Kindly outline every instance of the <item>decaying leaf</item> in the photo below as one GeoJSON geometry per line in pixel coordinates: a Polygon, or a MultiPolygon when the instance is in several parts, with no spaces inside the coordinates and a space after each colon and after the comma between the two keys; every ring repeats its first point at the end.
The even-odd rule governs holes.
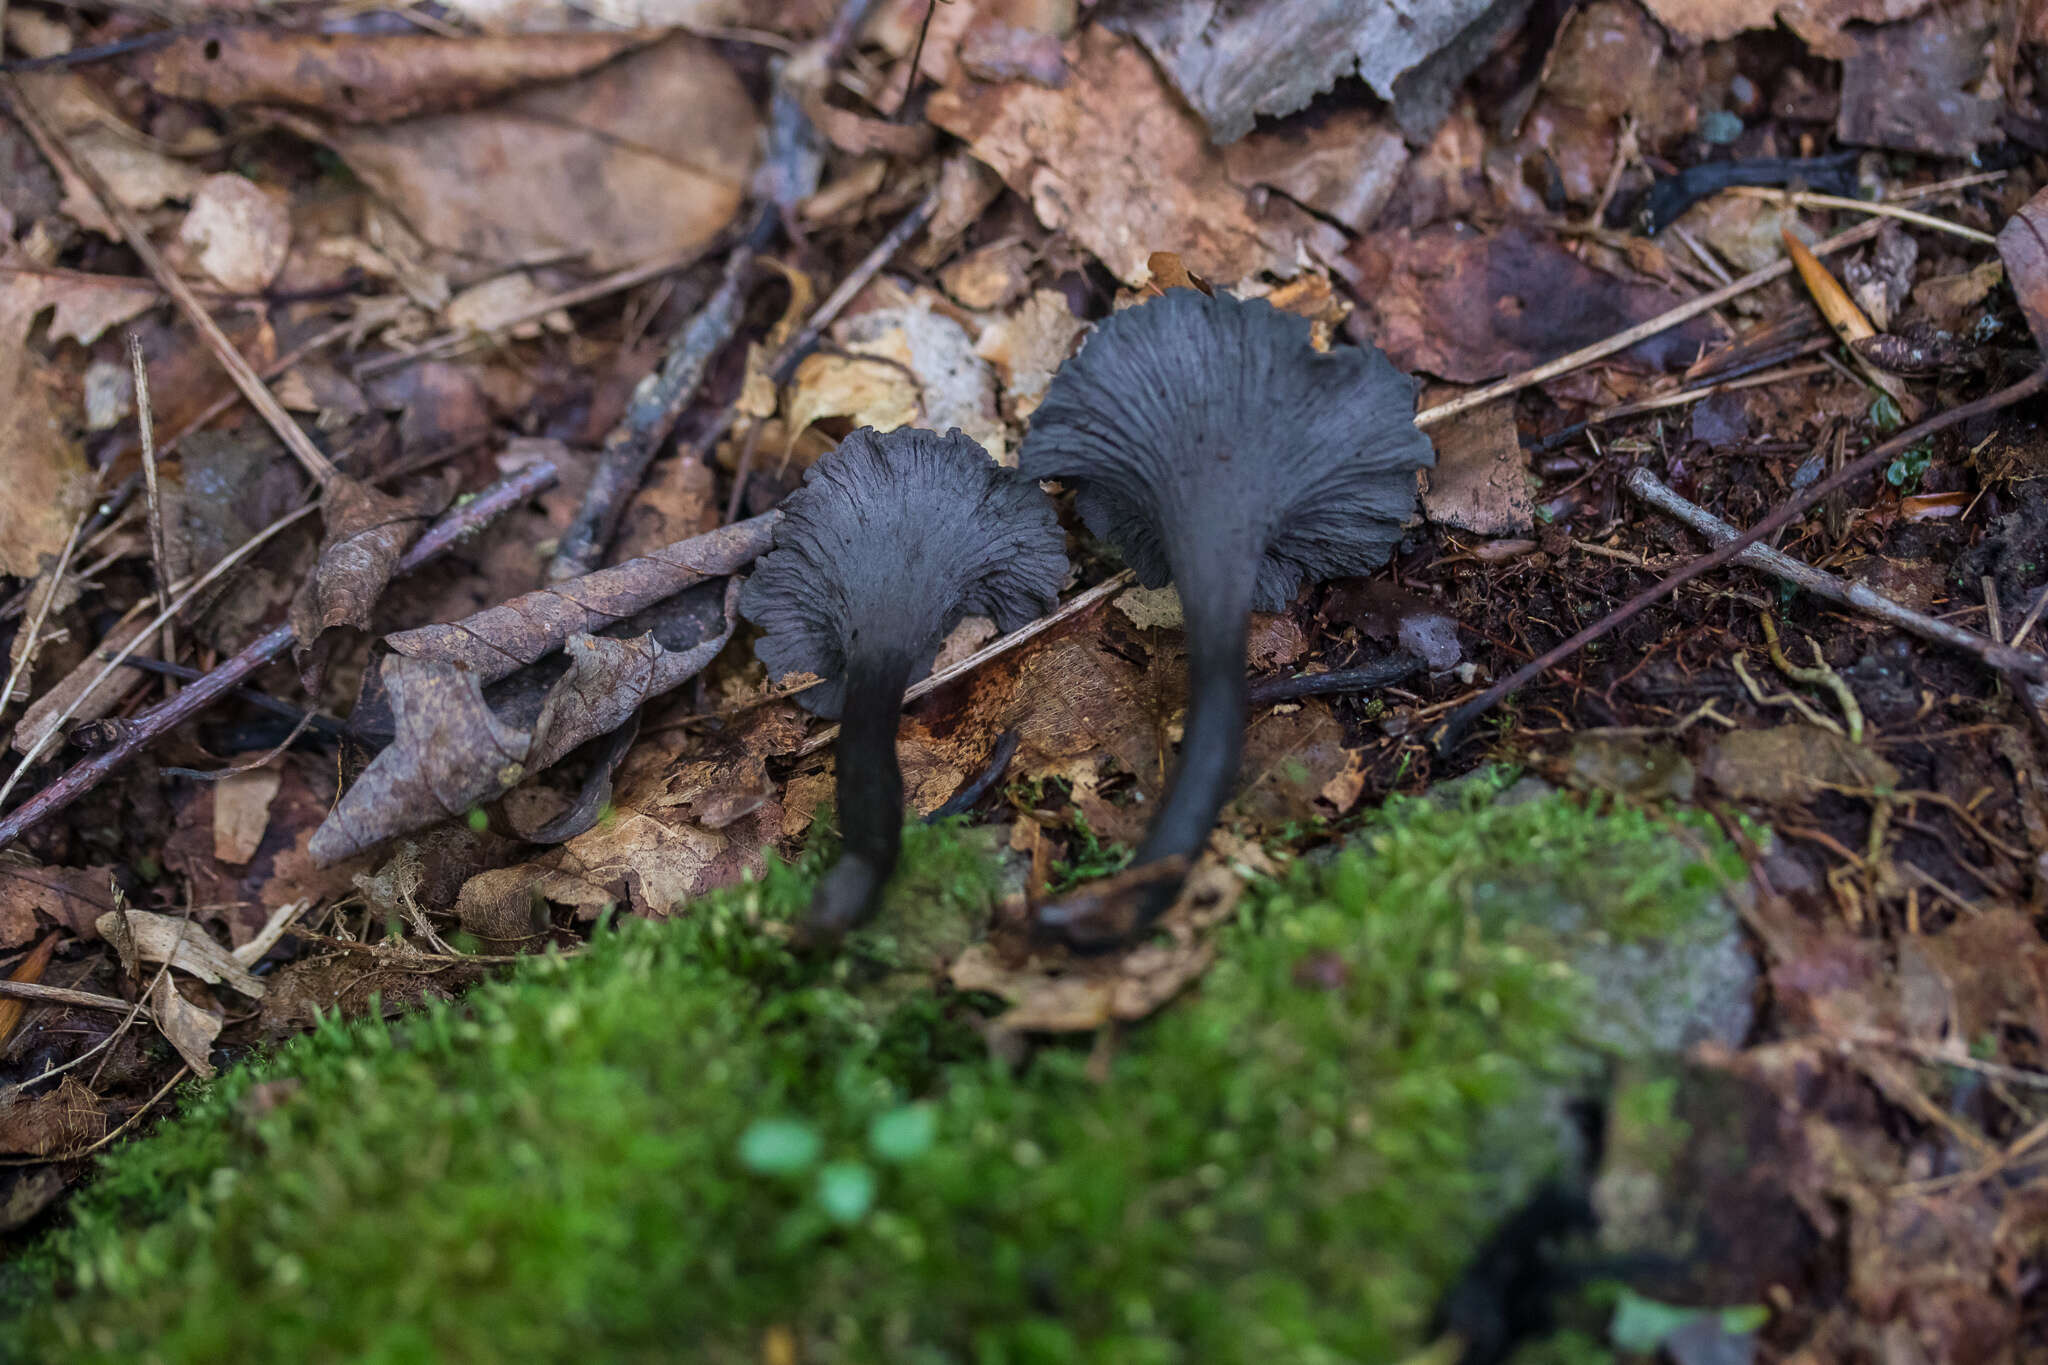
{"type": "MultiPolygon", "coordinates": [[[[199,925],[186,918],[129,908],[125,913],[128,929],[143,963],[160,963],[168,960],[174,969],[186,972],[210,984],[224,983],[242,994],[260,999],[266,990],[263,982],[249,973],[229,951],[219,946],[199,925]]],[[[115,911],[102,916],[98,926],[102,935],[110,934],[115,911]]]]}
{"type": "Polygon", "coordinates": [[[1481,535],[1500,536],[1527,532],[1534,523],[1535,505],[1531,494],[1527,457],[1520,444],[1511,401],[1502,401],[1463,412],[1428,430],[1437,455],[1436,466],[1427,473],[1422,505],[1430,520],[1481,535]]]}
{"type": "Polygon", "coordinates": [[[1171,942],[1149,942],[1113,955],[1090,958],[1028,959],[1012,965],[988,942],[969,946],[947,969],[954,988],[997,995],[1012,1007],[992,1022],[996,1029],[1011,1032],[1089,1032],[1112,1022],[1133,1022],[1149,1016],[1201,977],[1215,961],[1215,950],[1205,932],[1228,916],[1242,893],[1243,880],[1224,860],[1209,854],[1188,877],[1178,900],[1157,923],[1171,934],[1171,942]]]}
{"type": "Polygon", "coordinates": [[[2000,100],[1974,94],[1988,63],[1987,44],[1996,27],[1989,14],[1969,6],[1942,6],[1906,23],[1846,31],[1838,137],[1846,144],[1881,147],[1933,156],[1972,158],[1980,145],[2001,140],[1998,122],[2000,100]]]}
{"type": "Polygon", "coordinates": [[[1309,253],[1334,261],[1343,248],[1340,234],[1288,203],[1270,203],[1255,217],[1198,118],[1184,107],[1139,47],[1099,27],[1085,30],[1065,45],[1071,79],[1064,89],[1052,90],[1025,80],[992,85],[963,80],[933,95],[928,112],[932,122],[962,138],[1033,206],[1043,224],[1072,234],[1127,284],[1143,283],[1152,251],[1176,251],[1198,274],[1229,283],[1263,272],[1292,276],[1309,253]]]}
{"type": "Polygon", "coordinates": [[[342,797],[308,846],[316,861],[330,865],[393,836],[465,813],[504,794],[530,774],[548,767],[588,740],[612,731],[636,714],[641,705],[695,676],[722,649],[732,632],[736,580],[727,590],[723,630],[715,636],[675,651],[665,648],[651,632],[630,640],[579,634],[565,642],[569,671],[547,689],[527,727],[503,720],[486,701],[478,673],[455,664],[394,654],[383,662],[382,677],[395,719],[395,737],[342,797]]]}
{"type": "MultiPolygon", "coordinates": [[[[1458,223],[1424,229],[1385,231],[1360,240],[1351,250],[1361,273],[1360,295],[1370,309],[1369,333],[1402,370],[1423,371],[1457,383],[1480,382],[1538,364],[1603,339],[1685,301],[1662,286],[1621,280],[1581,262],[1545,233],[1516,223],[1488,236],[1458,223]]],[[[1705,318],[1695,318],[1622,352],[1623,359],[1651,369],[1677,368],[1691,362],[1716,334],[1705,318]]]]}
{"type": "Polygon", "coordinates": [[[40,1156],[83,1149],[99,1139],[108,1128],[104,1102],[76,1077],[67,1074],[53,1091],[25,1097],[17,1087],[9,1087],[9,1097],[0,1100],[0,1152],[40,1156]]]}
{"type": "Polygon", "coordinates": [[[291,240],[290,210],[283,200],[242,175],[224,173],[208,177],[198,188],[178,236],[181,245],[196,255],[200,267],[220,286],[234,293],[255,294],[267,289],[287,261],[291,240]]]}
{"type": "Polygon", "coordinates": [[[613,903],[641,915],[663,916],[688,899],[761,868],[762,850],[783,833],[784,809],[765,763],[798,747],[806,728],[805,715],[791,704],[763,707],[731,733],[679,763],[676,746],[648,744],[628,759],[619,774],[612,816],[556,849],[521,865],[477,874],[463,886],[456,907],[464,928],[488,939],[524,938],[545,922],[544,905],[550,902],[574,907],[586,917],[613,903]]]}
{"type": "Polygon", "coordinates": [[[1738,730],[1719,736],[1702,764],[1704,775],[1732,799],[1779,802],[1803,800],[1825,789],[1884,792],[1896,786],[1901,778],[1897,768],[1874,751],[1811,725],[1788,725],[1765,730],[1738,730]]]}
{"type": "Polygon", "coordinates": [[[470,113],[428,115],[380,126],[310,127],[433,246],[506,265],[571,255],[602,271],[706,246],[732,219],[755,163],[757,120],[752,102],[729,67],[702,41],[679,34],[572,81],[531,89],[470,113]]]}
{"type": "MultiPolygon", "coordinates": [[[[1528,0],[1461,0],[1419,4],[1409,0],[1328,0],[1304,5],[1296,0],[1250,0],[1246,3],[1152,1],[1126,9],[1118,24],[1144,41],[1188,101],[1203,115],[1216,142],[1228,142],[1250,131],[1257,116],[1292,113],[1347,76],[1356,76],[1398,109],[1423,84],[1453,88],[1488,54],[1492,38],[1520,19],[1528,0]],[[1425,69],[1434,57],[1440,70],[1425,69]]],[[[1434,128],[1426,116],[1413,118],[1415,137],[1426,138],[1434,128]]],[[[1424,99],[1433,113],[1439,100],[1424,99]]]]}
{"type": "Polygon", "coordinates": [[[646,41],[640,34],[590,31],[522,37],[464,37],[460,41],[422,32],[374,34],[284,31],[244,26],[187,34],[129,58],[129,72],[160,95],[225,108],[272,105],[319,113],[342,123],[377,123],[472,108],[529,84],[579,76],[646,41]]]}
{"type": "Polygon", "coordinates": [[[0,502],[0,574],[33,578],[61,551],[73,523],[91,494],[92,475],[74,430],[84,426],[83,413],[67,413],[60,404],[53,378],[28,344],[32,328],[39,315],[54,309],[50,334],[89,342],[108,327],[133,316],[157,301],[156,289],[138,281],[0,265],[0,479],[8,493],[0,502]]]}
{"type": "Polygon", "coordinates": [[[389,635],[384,643],[401,656],[458,665],[486,683],[502,677],[561,648],[573,635],[602,631],[696,585],[743,570],[768,548],[781,513],[775,511],[668,545],[636,559],[518,597],[454,623],[431,625],[389,635]]]}
{"type": "Polygon", "coordinates": [[[181,992],[169,972],[156,977],[148,997],[151,1011],[158,1028],[194,1074],[203,1079],[212,1078],[215,1070],[208,1054],[223,1025],[223,1016],[194,1003],[181,992]]]}
{"type": "Polygon", "coordinates": [[[303,584],[292,605],[291,620],[301,661],[316,670],[322,654],[320,645],[329,632],[342,629],[369,630],[373,613],[403,554],[433,515],[446,505],[453,488],[446,482],[429,484],[405,496],[390,495],[349,477],[332,479],[325,492],[325,536],[316,568],[303,584]]]}
{"type": "MultiPolygon", "coordinates": [[[[2007,222],[1998,235],[1997,247],[2004,269],[2037,343],[2048,348],[2048,189],[2037,193],[2007,222]]],[[[1987,262],[1963,280],[1979,300],[1996,284],[1997,263],[1987,262]]],[[[1916,290],[1916,300],[1936,281],[1929,281],[1916,290]]]]}
{"type": "Polygon", "coordinates": [[[1776,28],[1781,21],[1822,55],[1840,58],[1839,35],[1848,23],[1884,24],[1910,17],[1926,9],[1932,0],[1646,0],[1646,7],[1672,34],[1694,42],[1718,42],[1749,30],[1776,28]]]}
{"type": "Polygon", "coordinates": [[[234,773],[215,784],[213,810],[215,856],[225,863],[246,864],[255,856],[268,826],[270,807],[282,782],[282,774],[276,768],[267,766],[234,773]]]}
{"type": "Polygon", "coordinates": [[[110,867],[42,867],[19,855],[0,856],[0,931],[10,936],[18,930],[22,935],[3,946],[16,946],[32,937],[37,926],[32,914],[38,911],[82,939],[98,937],[97,921],[114,908],[115,900],[110,867]]]}

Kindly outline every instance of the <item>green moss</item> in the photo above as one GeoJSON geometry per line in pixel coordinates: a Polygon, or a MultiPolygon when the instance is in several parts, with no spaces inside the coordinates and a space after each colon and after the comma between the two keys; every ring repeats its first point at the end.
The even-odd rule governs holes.
{"type": "MultiPolygon", "coordinates": [[[[698,902],[669,923],[627,922],[576,959],[546,959],[396,1026],[335,1023],[205,1090],[156,1136],[118,1151],[41,1254],[35,1308],[0,1334],[38,1360],[756,1360],[771,1328],[795,1334],[807,1361],[1188,1362],[1395,1360],[1424,1344],[1430,1308],[1492,1226],[1565,1155],[1527,1129],[1501,1138],[1497,1118],[1587,1062],[1571,1035],[1587,983],[1503,929],[1485,889],[1526,881],[1563,848],[1616,860],[1615,845],[1571,832],[1604,823],[1565,799],[1493,807],[1469,792],[1456,809],[1403,807],[1376,824],[1363,847],[1250,890],[1200,988],[1121,1040],[1099,1083],[1085,1047],[1046,1047],[1020,1076],[986,1058],[972,1001],[904,984],[987,914],[991,859],[975,835],[914,829],[886,920],[830,963],[801,961],[782,946],[816,872],[816,859],[698,902]]],[[[1642,864],[1616,884],[1674,890],[1642,864]]]]}

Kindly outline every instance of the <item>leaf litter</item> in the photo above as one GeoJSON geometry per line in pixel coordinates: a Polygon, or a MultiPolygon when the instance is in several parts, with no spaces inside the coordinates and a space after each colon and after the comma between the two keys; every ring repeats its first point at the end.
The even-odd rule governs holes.
{"type": "MultiPolygon", "coordinates": [[[[1267,297],[1416,371],[1437,464],[1385,581],[1310,588],[1251,632],[1257,705],[1235,802],[1157,940],[1091,959],[1048,949],[1025,932],[1031,905],[1065,877],[1119,914],[1115,853],[1141,837],[1186,723],[1178,604],[1114,585],[1114,555],[1077,531],[1069,614],[1049,629],[956,641],[944,676],[908,702],[898,744],[908,806],[1006,825],[1024,888],[978,940],[931,964],[933,988],[995,996],[998,1051],[1133,1025],[1199,984],[1242,879],[1342,839],[1360,814],[1495,756],[1624,795],[1721,811],[1751,842],[1750,926],[1767,971],[1765,1020],[1743,1046],[1698,1050],[1676,1090],[1694,1184],[1609,1227],[1734,1239],[1668,1286],[1673,1302],[1772,1303],[1769,1350],[1814,1358],[1991,1359],[2038,1308],[2048,959],[2039,924],[2048,806],[2040,702],[2042,462],[2024,410],[1987,411],[1899,450],[1774,537],[1781,556],[1703,575],[1517,689],[1487,743],[1432,744],[1446,715],[1708,548],[1700,527],[1751,528],[1912,422],[2000,391],[2035,368],[2048,320],[2039,29],[1965,0],[1465,4],[1383,33],[1399,7],[947,5],[902,3],[835,37],[828,6],[605,8],[606,29],[559,5],[455,5],[414,33],[336,9],[301,25],[169,33],[140,11],[103,17],[15,0],[0,60],[59,59],[0,77],[0,567],[17,692],[0,701],[13,752],[40,754],[0,808],[91,769],[0,858],[0,946],[48,983],[138,1012],[170,1045],[131,1064],[37,1079],[113,1036],[118,1011],[27,1001],[6,1055],[0,1145],[66,1170],[169,1083],[342,1011],[443,996],[487,969],[444,960],[458,930],[509,953],[576,945],[607,908],[654,916],[829,835],[830,742],[752,660],[727,602],[804,471],[857,425],[957,427],[1008,461],[1054,376],[1104,317],[1176,286],[1267,297]],[[760,206],[779,215],[672,426],[634,436],[627,396],[709,303],[760,206]],[[594,573],[547,579],[608,437],[657,446],[594,573]],[[297,507],[318,483],[324,506],[207,588],[164,659],[150,621],[157,568],[192,579],[297,507]],[[112,650],[204,675],[261,644],[229,697],[161,713],[194,680],[121,667],[86,697],[112,650]],[[144,336],[164,496],[143,494],[123,332],[144,336]],[[467,522],[467,495],[547,458],[556,489],[467,522]],[[1419,661],[1391,688],[1316,697],[1311,686],[1403,651],[1419,661]],[[266,426],[234,402],[224,347],[284,400],[266,426]],[[1813,265],[1695,303],[1787,258],[1786,236],[1817,246],[1813,265]],[[1869,331],[1836,348],[1816,303],[1840,296],[1869,331]],[[283,420],[337,470],[311,480],[279,445],[283,420]],[[1842,197],[1911,212],[1829,250],[1862,217],[1842,197]],[[439,559],[400,581],[414,537],[450,525],[439,559]],[[174,282],[217,322],[217,340],[164,300],[174,282]],[[69,56],[133,36],[153,41],[111,59],[69,56]],[[126,214],[161,262],[137,268],[126,214]]],[[[1617,1109],[1602,1198],[1657,1185],[1617,1109]]]]}

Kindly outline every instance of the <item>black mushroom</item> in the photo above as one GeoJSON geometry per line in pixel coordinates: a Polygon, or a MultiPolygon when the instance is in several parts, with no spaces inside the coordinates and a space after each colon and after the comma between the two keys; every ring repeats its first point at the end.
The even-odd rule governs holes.
{"type": "Polygon", "coordinates": [[[825,680],[797,697],[812,712],[842,720],[835,753],[841,857],[818,884],[804,929],[811,938],[829,940],[871,917],[898,859],[904,792],[894,743],[905,690],[927,673],[944,638],[966,615],[989,615],[1006,632],[1048,611],[1067,572],[1063,537],[1049,499],[1032,481],[993,462],[981,447],[962,433],[901,429],[883,435],[863,427],[809,469],[803,486],[785,499],[773,549],[762,558],[740,595],[740,611],[764,630],[755,650],[773,676],[812,672],[825,680]]]}
{"type": "MultiPolygon", "coordinates": [[[[1413,422],[1416,386],[1373,347],[1313,348],[1310,323],[1264,303],[1176,289],[1106,319],[1055,378],[1031,421],[1019,461],[1028,477],[1070,485],[1089,529],[1113,542],[1148,587],[1174,583],[1181,600],[1188,657],[1188,704],[1179,764],[1137,856],[1139,865],[1198,856],[1236,781],[1247,715],[1246,650],[1249,612],[1284,608],[1302,581],[1367,573],[1387,561],[1416,505],[1416,470],[1433,465],[1432,447],[1413,422]]],[[[1141,929],[1173,901],[1179,878],[1154,879],[1131,924],[1107,929],[1059,905],[1041,907],[1039,923],[1079,946],[1141,929]]]]}

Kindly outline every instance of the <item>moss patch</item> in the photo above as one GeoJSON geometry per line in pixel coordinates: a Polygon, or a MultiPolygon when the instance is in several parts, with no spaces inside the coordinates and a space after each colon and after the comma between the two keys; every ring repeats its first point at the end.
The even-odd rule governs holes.
{"type": "MultiPolygon", "coordinates": [[[[1017,1076],[983,1056],[974,1001],[905,985],[988,909],[990,857],[957,831],[915,831],[885,925],[828,965],[793,959],[779,930],[804,907],[816,860],[703,900],[669,923],[626,923],[578,958],[546,960],[398,1024],[334,1024],[209,1087],[156,1136],[122,1149],[27,1269],[34,1308],[0,1334],[37,1358],[159,1360],[758,1360],[770,1334],[792,1337],[806,1361],[1391,1361],[1425,1342],[1430,1308],[1495,1222],[1564,1155],[1524,1131],[1503,1151],[1496,1117],[1588,1063],[1574,1027],[1588,984],[1472,906],[1557,853],[1559,829],[1607,824],[1564,798],[1500,807],[1476,790],[1450,808],[1410,806],[1390,814],[1360,848],[1251,891],[1199,991],[1121,1041],[1099,1084],[1083,1048],[1047,1047],[1017,1076]]],[[[1571,847],[1610,865],[1673,859],[1673,841],[1627,832],[1571,847]]],[[[1683,877],[1656,894],[1692,895],[1683,877]]]]}

